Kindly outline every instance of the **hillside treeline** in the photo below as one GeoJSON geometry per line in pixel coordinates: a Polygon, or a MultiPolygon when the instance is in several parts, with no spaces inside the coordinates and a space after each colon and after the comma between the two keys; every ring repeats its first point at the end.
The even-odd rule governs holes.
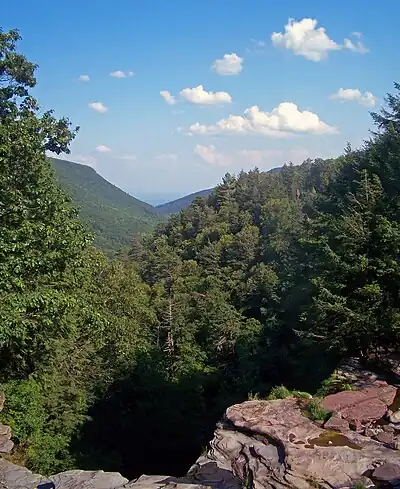
{"type": "Polygon", "coordinates": [[[153,233],[133,240],[129,254],[112,260],[92,246],[92,239],[54,175],[44,152],[65,153],[76,132],[67,119],[56,119],[52,112],[43,112],[29,92],[35,86],[35,66],[17,51],[18,31],[0,32],[0,380],[7,397],[1,421],[12,426],[16,448],[10,458],[44,474],[75,467],[117,470],[130,477],[144,473],[183,474],[205,446],[226,406],[256,394],[266,396],[273,386],[282,384],[313,393],[343,355],[363,356],[398,347],[400,336],[399,188],[400,184],[400,86],[396,84],[381,114],[372,114],[375,130],[360,150],[349,148],[338,159],[306,161],[300,166],[285,165],[280,172],[252,171],[235,176],[227,174],[208,198],[196,200],[189,208],[161,223],[153,233]]]}

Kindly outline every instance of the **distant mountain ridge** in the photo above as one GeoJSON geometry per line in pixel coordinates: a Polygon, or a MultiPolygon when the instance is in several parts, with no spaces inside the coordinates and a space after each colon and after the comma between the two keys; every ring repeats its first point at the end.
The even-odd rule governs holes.
{"type": "Polygon", "coordinates": [[[190,206],[190,205],[196,198],[201,197],[207,197],[213,191],[212,187],[211,189],[205,189],[185,196],[167,203],[161,204],[156,206],[155,208],[158,213],[165,215],[177,213],[185,209],[190,206]]]}
{"type": "Polygon", "coordinates": [[[79,208],[82,221],[87,223],[95,235],[94,245],[108,252],[114,251],[121,247],[129,245],[132,238],[135,234],[152,230],[155,224],[160,218],[156,211],[151,205],[134,198],[103,178],[91,167],[64,160],[50,158],[53,167],[57,178],[72,199],[73,203],[79,208]]]}
{"type": "MultiPolygon", "coordinates": [[[[209,196],[214,189],[210,188],[211,189],[206,189],[193,193],[172,201],[162,204],[155,206],[156,211],[163,215],[167,215],[177,213],[181,211],[186,209],[195,199],[199,197],[204,198],[209,196]]],[[[282,167],[276,167],[269,170],[267,172],[275,173],[281,171],[282,167]]]]}
{"type": "MultiPolygon", "coordinates": [[[[86,223],[93,232],[95,236],[94,242],[95,246],[108,253],[112,253],[121,248],[129,246],[134,236],[139,233],[152,231],[158,221],[162,220],[189,207],[194,200],[199,197],[204,198],[208,197],[214,189],[213,188],[201,190],[164,204],[153,206],[130,195],[106,180],[91,167],[65,160],[50,158],[53,167],[57,178],[71,198],[74,205],[78,207],[81,220],[86,223]]],[[[278,172],[282,168],[272,168],[269,172],[278,172]]]]}

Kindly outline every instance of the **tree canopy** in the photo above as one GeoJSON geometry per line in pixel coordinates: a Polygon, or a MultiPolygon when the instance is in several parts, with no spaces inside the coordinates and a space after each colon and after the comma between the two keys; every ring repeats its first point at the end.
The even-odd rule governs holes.
{"type": "Polygon", "coordinates": [[[285,165],[280,171],[264,172],[257,169],[237,175],[227,174],[207,198],[197,198],[188,208],[158,224],[154,232],[133,239],[128,253],[112,260],[93,247],[90,232],[78,221],[78,214],[55,178],[45,151],[64,153],[77,132],[66,118],[56,119],[51,111],[43,112],[29,92],[35,85],[35,66],[17,51],[18,31],[0,32],[0,383],[6,394],[6,405],[0,420],[11,425],[17,446],[10,458],[44,474],[75,467],[117,470],[130,478],[144,472],[182,474],[206,444],[225,407],[255,394],[266,396],[274,386],[283,384],[313,393],[342,356],[357,355],[365,359],[400,347],[399,267],[400,235],[399,222],[400,164],[400,86],[396,84],[381,114],[372,114],[376,129],[360,149],[347,148],[337,159],[305,161],[301,166],[285,165]],[[155,461],[147,455],[149,451],[167,454],[155,461]]]}

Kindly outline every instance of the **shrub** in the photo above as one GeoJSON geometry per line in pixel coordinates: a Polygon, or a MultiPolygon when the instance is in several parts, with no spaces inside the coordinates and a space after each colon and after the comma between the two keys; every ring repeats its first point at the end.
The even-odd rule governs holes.
{"type": "Polygon", "coordinates": [[[291,396],[300,399],[312,399],[312,395],[307,392],[299,391],[296,390],[291,392],[291,396]]]}
{"type": "Polygon", "coordinates": [[[258,393],[249,392],[248,395],[248,401],[258,400],[262,399],[260,397],[260,394],[258,393]]]}
{"type": "Polygon", "coordinates": [[[343,379],[338,378],[334,372],[328,379],[324,380],[319,390],[318,388],[317,394],[319,397],[323,397],[327,395],[336,393],[341,391],[345,391],[354,390],[354,388],[347,382],[343,379]]]}
{"type": "Polygon", "coordinates": [[[314,398],[310,400],[310,401],[307,405],[304,414],[310,419],[314,421],[326,421],[330,416],[330,412],[324,409],[321,404],[321,399],[315,398],[314,398]]]}
{"type": "Polygon", "coordinates": [[[284,386],[282,385],[280,386],[276,386],[272,388],[268,397],[269,400],[284,399],[290,397],[291,397],[291,391],[284,386]]]}
{"type": "Polygon", "coordinates": [[[310,394],[306,392],[294,390],[292,391],[286,388],[286,387],[282,385],[280,386],[276,386],[272,388],[268,397],[268,400],[272,400],[289,398],[292,397],[300,399],[310,399],[312,398],[311,394],[310,394]]]}

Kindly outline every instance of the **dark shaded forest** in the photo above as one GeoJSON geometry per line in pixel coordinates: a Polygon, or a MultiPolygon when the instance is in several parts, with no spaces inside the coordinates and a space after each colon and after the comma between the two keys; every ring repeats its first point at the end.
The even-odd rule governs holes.
{"type": "Polygon", "coordinates": [[[359,150],[348,147],[338,159],[306,161],[300,166],[285,165],[281,172],[252,171],[235,176],[226,174],[219,186],[205,199],[198,198],[189,208],[159,224],[153,233],[132,240],[129,253],[112,260],[94,248],[89,231],[78,219],[78,213],[56,179],[45,151],[68,154],[68,147],[77,132],[67,119],[56,119],[51,111],[43,112],[29,92],[35,85],[35,66],[17,51],[18,31],[0,32],[0,381],[7,398],[1,421],[12,426],[16,448],[11,459],[45,475],[73,467],[117,470],[129,478],[145,473],[183,474],[208,443],[215,425],[228,405],[256,396],[267,396],[272,387],[282,385],[314,393],[342,356],[350,355],[367,356],[398,347],[400,336],[400,222],[400,84],[386,100],[386,108],[372,116],[374,131],[359,150]]]}

